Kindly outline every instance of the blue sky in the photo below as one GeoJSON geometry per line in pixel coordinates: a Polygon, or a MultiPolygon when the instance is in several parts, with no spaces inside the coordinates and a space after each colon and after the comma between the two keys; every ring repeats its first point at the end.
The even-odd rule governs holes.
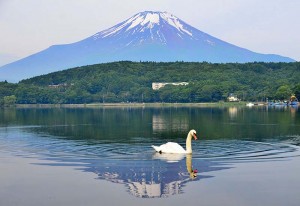
{"type": "Polygon", "coordinates": [[[73,43],[81,40],[110,27],[130,17],[139,12],[148,10],[161,11],[166,11],[173,14],[184,21],[200,30],[220,39],[244,48],[260,53],[277,54],[290,57],[296,60],[300,61],[300,26],[299,22],[300,16],[300,0],[294,0],[176,0],[0,0],[0,66],[6,63],[22,58],[40,51],[47,48],[52,45],[73,43]]]}

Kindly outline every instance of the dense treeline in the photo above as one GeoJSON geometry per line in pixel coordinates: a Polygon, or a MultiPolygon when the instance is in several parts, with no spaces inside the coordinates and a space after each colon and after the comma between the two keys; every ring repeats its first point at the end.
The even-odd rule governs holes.
{"type": "Polygon", "coordinates": [[[247,101],[261,101],[267,99],[286,99],[294,92],[299,98],[300,86],[299,82],[300,74],[300,63],[249,63],[243,64],[233,63],[223,64],[174,62],[166,63],[144,62],[126,62],[128,61],[93,65],[75,68],[28,79],[15,84],[4,82],[0,82],[0,104],[10,104],[11,102],[32,104],[37,103],[67,103],[122,102],[212,102],[225,100],[230,93],[234,93],[241,99],[247,101]],[[188,86],[174,86],[168,85],[158,90],[152,90],[152,82],[189,82],[188,86]]]}

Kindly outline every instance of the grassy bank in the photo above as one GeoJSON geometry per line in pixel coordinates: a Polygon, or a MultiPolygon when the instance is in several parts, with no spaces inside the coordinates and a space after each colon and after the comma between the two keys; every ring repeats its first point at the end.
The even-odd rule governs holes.
{"type": "Polygon", "coordinates": [[[220,107],[241,106],[245,106],[246,102],[233,102],[235,103],[227,102],[217,102],[215,103],[102,103],[80,104],[16,104],[16,108],[116,108],[121,107],[119,108],[126,107],[150,107],[148,108],[155,107],[220,107]]]}

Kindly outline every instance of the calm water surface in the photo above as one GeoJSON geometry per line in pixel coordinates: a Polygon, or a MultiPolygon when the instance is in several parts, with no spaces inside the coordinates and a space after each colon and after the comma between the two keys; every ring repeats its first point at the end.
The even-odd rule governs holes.
{"type": "Polygon", "coordinates": [[[84,200],[84,205],[118,204],[127,205],[151,205],[155,204],[166,205],[196,204],[211,205],[298,205],[300,201],[298,193],[300,189],[300,150],[300,112],[298,108],[282,107],[276,108],[264,107],[244,108],[231,107],[227,108],[122,108],[88,109],[12,109],[0,110],[0,151],[3,157],[1,167],[12,168],[2,171],[0,182],[0,205],[44,205],[63,204],[82,205],[84,200]],[[198,141],[193,141],[193,155],[170,155],[154,153],[151,144],[159,145],[169,141],[177,142],[184,146],[187,134],[190,129],[197,130],[198,141]],[[81,178],[70,175],[70,171],[63,172],[59,178],[54,176],[37,179],[34,173],[43,169],[48,171],[67,169],[80,171],[81,178]],[[57,195],[47,192],[43,193],[40,189],[52,184],[65,189],[57,195]],[[69,193],[80,180],[79,192],[69,193]],[[71,184],[62,183],[69,178],[74,178],[71,184]],[[77,194],[88,195],[90,197],[81,197],[77,194]],[[46,198],[48,194],[53,194],[52,198],[46,198]],[[26,179],[28,183],[22,183],[22,179],[26,179]],[[107,188],[113,187],[113,193],[107,188]],[[82,201],[75,201],[76,197],[82,201]],[[84,185],[91,181],[90,185],[84,185]]]}

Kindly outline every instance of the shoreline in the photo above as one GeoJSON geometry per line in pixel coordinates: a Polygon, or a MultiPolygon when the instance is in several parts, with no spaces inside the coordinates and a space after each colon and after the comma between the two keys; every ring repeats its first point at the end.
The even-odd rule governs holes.
{"type": "Polygon", "coordinates": [[[233,102],[235,103],[227,102],[217,102],[215,103],[100,103],[78,104],[17,104],[16,103],[15,108],[132,108],[130,107],[138,108],[142,108],[146,107],[149,108],[154,107],[152,108],[167,107],[223,107],[240,106],[244,106],[247,104],[244,102],[233,102]]]}

